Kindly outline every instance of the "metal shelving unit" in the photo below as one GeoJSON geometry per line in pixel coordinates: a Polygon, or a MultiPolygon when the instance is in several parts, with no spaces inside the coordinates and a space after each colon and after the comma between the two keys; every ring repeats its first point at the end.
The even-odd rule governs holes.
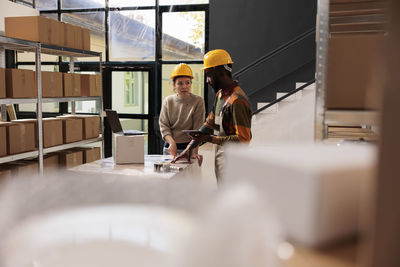
{"type": "Polygon", "coordinates": [[[326,103],[327,79],[327,68],[328,46],[328,41],[330,33],[329,24],[330,26],[330,0],[318,0],[317,17],[316,46],[317,51],[316,53],[317,57],[316,62],[316,97],[315,120],[315,140],[323,140],[328,138],[328,124],[353,125],[357,124],[362,125],[367,125],[369,126],[377,124],[379,115],[377,111],[359,110],[327,110],[325,103],[326,103]]]}
{"type": "MultiPolygon", "coordinates": [[[[101,53],[51,45],[14,38],[4,36],[0,36],[0,63],[2,67],[4,67],[5,57],[4,58],[5,49],[19,51],[35,52],[36,75],[37,89],[37,98],[17,99],[0,99],[0,121],[4,121],[7,117],[6,112],[6,104],[14,104],[37,103],[38,137],[38,149],[35,151],[12,155],[0,158],[0,163],[3,163],[33,157],[38,157],[40,174],[43,175],[43,156],[44,154],[58,151],[94,142],[103,141],[104,126],[103,103],[103,97],[74,97],[52,98],[42,98],[41,77],[41,53],[53,55],[64,56],[70,57],[70,72],[74,72],[74,57],[99,57],[99,72],[101,75],[102,69],[102,58],[101,53]],[[76,114],[75,101],[100,101],[101,111],[100,110],[101,135],[99,138],[91,139],[44,149],[43,147],[42,108],[42,103],[61,102],[71,102],[72,110],[72,114],[76,114]]],[[[102,149],[104,152],[104,142],[102,142],[102,149]]]]}
{"type": "MultiPolygon", "coordinates": [[[[43,154],[46,154],[63,150],[68,149],[75,147],[80,146],[91,143],[103,141],[103,137],[99,136],[98,138],[89,139],[62,145],[46,148],[43,149],[43,154]]],[[[28,158],[38,157],[39,153],[38,150],[34,150],[36,151],[32,151],[3,157],[0,157],[0,164],[28,158]]]]}

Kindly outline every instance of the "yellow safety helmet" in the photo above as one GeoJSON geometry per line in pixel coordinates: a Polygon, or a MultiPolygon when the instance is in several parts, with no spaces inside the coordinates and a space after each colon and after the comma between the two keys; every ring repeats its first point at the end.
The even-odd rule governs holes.
{"type": "Polygon", "coordinates": [[[179,63],[181,64],[176,65],[173,70],[171,75],[171,79],[173,79],[178,76],[187,76],[193,78],[193,74],[191,69],[188,65],[184,63],[179,63]]]}
{"type": "Polygon", "coordinates": [[[234,63],[231,58],[231,57],[227,51],[223,49],[217,49],[210,51],[204,55],[204,66],[202,70],[210,68],[217,66],[229,64],[233,64],[234,63]]]}

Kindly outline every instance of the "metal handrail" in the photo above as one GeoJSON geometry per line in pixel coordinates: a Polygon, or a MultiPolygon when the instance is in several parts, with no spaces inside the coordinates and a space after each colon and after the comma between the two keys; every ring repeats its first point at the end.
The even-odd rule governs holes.
{"type": "Polygon", "coordinates": [[[277,48],[265,55],[247,65],[239,70],[235,73],[232,75],[237,78],[246,72],[262,63],[267,60],[282,52],[291,47],[295,44],[303,40],[307,37],[312,34],[315,34],[316,30],[316,28],[314,27],[299,35],[293,39],[277,48]]]}
{"type": "Polygon", "coordinates": [[[302,90],[315,82],[315,79],[308,81],[307,83],[296,89],[279,98],[257,110],[252,114],[255,115],[264,110],[274,105],[292,95],[296,93],[301,90],[302,90]]]}

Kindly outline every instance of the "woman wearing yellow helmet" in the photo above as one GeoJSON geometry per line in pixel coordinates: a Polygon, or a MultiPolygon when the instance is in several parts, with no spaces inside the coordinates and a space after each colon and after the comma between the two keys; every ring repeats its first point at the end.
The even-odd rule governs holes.
{"type": "MultiPolygon", "coordinates": [[[[174,157],[185,149],[188,144],[191,140],[189,136],[182,132],[182,130],[188,130],[199,129],[204,121],[205,113],[205,108],[203,98],[191,93],[191,88],[193,76],[191,68],[187,64],[181,63],[176,66],[173,70],[171,76],[172,83],[175,94],[169,96],[164,99],[159,118],[160,129],[162,137],[165,142],[164,147],[164,154],[170,154],[174,157]]],[[[194,157],[198,157],[197,150],[194,150],[194,157]]]]}

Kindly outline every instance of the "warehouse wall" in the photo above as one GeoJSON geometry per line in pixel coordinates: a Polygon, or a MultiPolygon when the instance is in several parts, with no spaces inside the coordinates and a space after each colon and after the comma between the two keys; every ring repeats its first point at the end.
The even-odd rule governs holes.
{"type": "MultiPolygon", "coordinates": [[[[291,0],[257,1],[227,0],[210,1],[210,10],[209,39],[210,49],[223,48],[230,52],[234,62],[234,72],[289,41],[315,26],[315,20],[317,4],[317,0],[305,0],[301,1],[291,0]]],[[[279,81],[283,82],[281,89],[277,83],[275,89],[281,91],[288,91],[294,89],[295,81],[282,79],[291,72],[292,80],[297,69],[302,68],[301,79],[305,80],[313,78],[315,70],[315,64],[309,62],[315,58],[315,37],[311,36],[304,41],[254,69],[240,78],[240,83],[243,88],[251,97],[252,105],[256,107],[256,102],[270,101],[275,95],[267,85],[279,81]]],[[[209,102],[212,106],[214,95],[210,93],[209,102]]]]}

